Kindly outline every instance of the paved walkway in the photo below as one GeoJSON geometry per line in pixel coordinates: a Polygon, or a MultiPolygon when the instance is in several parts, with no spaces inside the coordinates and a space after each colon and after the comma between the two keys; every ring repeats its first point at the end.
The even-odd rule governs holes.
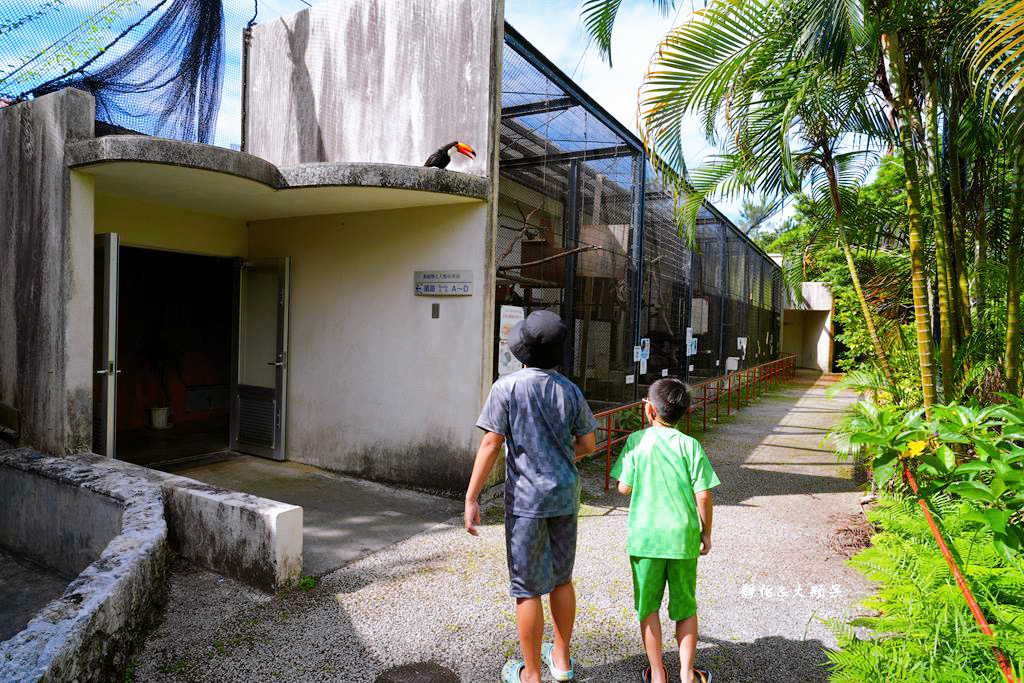
{"type": "MultiPolygon", "coordinates": [[[[468,537],[456,516],[401,542],[353,562],[322,578],[315,588],[271,597],[182,563],[172,575],[170,602],[165,619],[137,659],[136,681],[497,681],[501,664],[518,650],[507,583],[500,510],[490,509],[480,538],[468,537]],[[433,678],[414,676],[430,670],[433,678]]],[[[859,494],[847,471],[821,443],[824,431],[853,398],[824,399],[825,383],[804,375],[785,389],[763,398],[713,429],[702,439],[724,485],[717,492],[713,551],[700,562],[698,592],[701,635],[697,662],[712,668],[721,682],[824,681],[822,648],[835,642],[821,620],[847,618],[870,586],[825,545],[836,515],[857,514],[859,494]]],[[[626,499],[601,490],[604,464],[587,465],[576,575],[579,606],[574,647],[581,682],[637,681],[644,661],[631,604],[631,585],[625,548],[626,499]]],[[[679,665],[675,655],[668,654],[670,669],[679,665]]]]}

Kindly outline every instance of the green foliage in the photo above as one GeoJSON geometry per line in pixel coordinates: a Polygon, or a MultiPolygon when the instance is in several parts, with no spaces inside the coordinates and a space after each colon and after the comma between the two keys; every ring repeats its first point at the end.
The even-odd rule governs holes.
{"type": "Polygon", "coordinates": [[[997,643],[1012,661],[1024,661],[1024,565],[1018,560],[1010,563],[995,553],[990,530],[975,519],[978,509],[972,502],[943,494],[933,498],[932,505],[952,549],[961,560],[960,565],[995,635],[995,641],[981,633],[914,500],[883,495],[868,517],[881,530],[872,538],[872,545],[854,557],[850,563],[870,579],[880,582],[880,589],[862,603],[870,615],[847,624],[828,622],[838,638],[839,649],[827,653],[830,663],[830,680],[834,683],[864,683],[870,681],[898,681],[908,683],[1003,681],[990,646],[997,643]],[[869,639],[857,633],[864,627],[875,632],[869,639]]]}
{"type": "Polygon", "coordinates": [[[317,586],[317,582],[316,578],[312,576],[304,575],[297,582],[297,588],[303,591],[307,591],[311,590],[317,586]]]}
{"type": "Polygon", "coordinates": [[[831,432],[837,436],[837,450],[844,456],[863,446],[870,456],[876,482],[883,486],[899,475],[904,464],[915,476],[922,495],[951,494],[970,502],[977,508],[969,517],[991,533],[993,551],[1008,562],[1022,560],[1024,549],[1024,401],[1003,393],[1006,403],[987,406],[950,404],[932,406],[930,419],[921,409],[909,410],[899,406],[880,406],[868,401],[860,401],[831,432]]]}

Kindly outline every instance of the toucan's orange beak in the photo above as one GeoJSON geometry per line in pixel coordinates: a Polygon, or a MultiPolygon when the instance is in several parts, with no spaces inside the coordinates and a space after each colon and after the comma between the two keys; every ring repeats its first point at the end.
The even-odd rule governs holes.
{"type": "Polygon", "coordinates": [[[474,149],[468,145],[460,142],[456,144],[456,150],[461,153],[472,159],[475,158],[476,153],[474,149]]]}

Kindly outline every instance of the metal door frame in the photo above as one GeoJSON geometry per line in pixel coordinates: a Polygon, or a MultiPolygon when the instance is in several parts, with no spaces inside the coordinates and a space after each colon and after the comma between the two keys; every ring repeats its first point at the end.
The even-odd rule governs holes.
{"type": "Polygon", "coordinates": [[[95,379],[93,387],[93,402],[94,410],[97,403],[101,403],[102,417],[93,414],[93,438],[92,449],[96,453],[112,459],[116,458],[116,422],[117,376],[121,372],[117,367],[118,307],[120,242],[118,233],[102,233],[94,236],[94,269],[96,265],[96,252],[101,249],[105,257],[99,265],[103,273],[94,273],[94,326],[93,335],[94,345],[98,344],[100,348],[94,348],[92,365],[95,375],[103,376],[103,380],[95,379]],[[96,421],[98,417],[103,420],[103,433],[99,435],[103,443],[97,448],[97,436],[96,421]],[[96,396],[98,382],[103,388],[100,392],[101,396],[96,396]]]}
{"type": "Polygon", "coordinates": [[[233,318],[232,333],[232,370],[230,386],[230,412],[229,449],[279,460],[286,460],[285,448],[287,420],[287,381],[290,284],[290,256],[272,259],[234,260],[233,318]],[[247,267],[276,269],[279,274],[279,294],[276,339],[277,358],[269,364],[275,365],[275,389],[248,386],[239,384],[240,361],[242,285],[242,270],[247,267]],[[253,397],[267,398],[267,392],[272,392],[275,403],[274,443],[271,448],[239,443],[239,396],[250,393],[253,397]]]}

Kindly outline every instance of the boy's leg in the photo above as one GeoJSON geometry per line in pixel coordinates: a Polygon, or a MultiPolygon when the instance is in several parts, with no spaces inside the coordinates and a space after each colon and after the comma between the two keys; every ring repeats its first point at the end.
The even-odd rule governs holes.
{"type": "Polygon", "coordinates": [[[676,639],[679,647],[680,673],[682,683],[691,683],[693,674],[693,667],[696,650],[698,629],[697,616],[695,615],[676,623],[676,639]]]}
{"type": "Polygon", "coordinates": [[[695,596],[697,559],[676,559],[667,561],[667,581],[669,588],[669,617],[676,622],[676,638],[679,650],[681,683],[691,683],[693,675],[693,666],[696,652],[698,628],[695,596]]]}
{"type": "Polygon", "coordinates": [[[663,599],[666,580],[666,560],[659,558],[647,558],[630,556],[630,561],[633,580],[635,607],[640,621],[641,638],[651,667],[651,683],[665,683],[667,676],[663,661],[662,634],[659,611],[663,599]]]}
{"type": "Polygon", "coordinates": [[[654,611],[640,622],[641,637],[651,668],[651,683],[667,683],[667,671],[664,666],[662,652],[662,632],[659,611],[654,611]]]}
{"type": "Polygon", "coordinates": [[[555,587],[549,597],[554,633],[554,646],[552,657],[555,667],[563,671],[570,670],[570,657],[569,648],[576,612],[576,598],[573,584],[571,581],[555,587]]]}
{"type": "Polygon", "coordinates": [[[516,609],[516,621],[524,660],[525,668],[521,675],[522,683],[541,683],[541,660],[540,655],[544,621],[542,600],[539,596],[530,598],[517,598],[516,609]]]}
{"type": "Polygon", "coordinates": [[[578,522],[577,516],[576,514],[546,519],[550,546],[554,588],[551,592],[549,598],[554,629],[554,645],[552,656],[554,666],[562,671],[568,671],[570,667],[570,643],[576,612],[576,598],[572,578],[576,549],[578,522]]]}

